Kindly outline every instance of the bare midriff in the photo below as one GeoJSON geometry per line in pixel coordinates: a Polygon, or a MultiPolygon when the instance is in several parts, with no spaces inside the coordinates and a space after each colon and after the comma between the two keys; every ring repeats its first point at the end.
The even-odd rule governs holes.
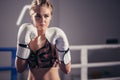
{"type": "Polygon", "coordinates": [[[34,68],[29,70],[28,79],[29,80],[60,80],[59,73],[59,68],[57,67],[52,67],[50,68],[34,68]]]}

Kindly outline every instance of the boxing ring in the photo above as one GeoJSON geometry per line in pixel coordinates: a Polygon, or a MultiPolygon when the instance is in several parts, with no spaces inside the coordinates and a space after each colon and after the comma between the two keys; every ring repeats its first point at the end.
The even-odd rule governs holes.
{"type": "MultiPolygon", "coordinates": [[[[104,49],[107,49],[120,48],[120,44],[115,44],[117,45],[88,45],[78,46],[74,45],[70,46],[70,49],[74,51],[77,50],[79,50],[81,55],[80,54],[80,59],[81,63],[79,64],[72,64],[72,68],[79,68],[81,69],[80,74],[81,77],[80,80],[88,80],[88,68],[91,67],[98,67],[109,66],[120,65],[120,61],[110,62],[106,62],[92,63],[88,63],[88,50],[104,49]]],[[[11,60],[11,66],[7,66],[1,67],[0,65],[0,72],[3,71],[11,71],[11,79],[9,80],[17,80],[17,72],[15,68],[15,62],[14,64],[16,53],[16,48],[0,48],[0,52],[4,51],[11,52],[12,56],[10,57],[12,57],[11,60]]],[[[120,77],[113,77],[115,78],[110,78],[96,79],[90,79],[93,80],[118,80],[118,79],[120,80],[120,77]]]]}
{"type": "Polygon", "coordinates": [[[17,72],[15,68],[15,62],[16,52],[16,48],[0,48],[0,52],[10,52],[12,56],[11,57],[11,65],[9,66],[3,66],[1,67],[0,65],[0,72],[5,71],[11,71],[10,77],[11,75],[10,79],[11,78],[10,80],[17,80],[17,72]]]}
{"type": "MultiPolygon", "coordinates": [[[[98,67],[109,66],[120,65],[120,61],[112,62],[106,62],[92,63],[88,63],[88,50],[104,49],[105,49],[120,48],[120,44],[116,45],[91,45],[77,46],[70,46],[70,49],[73,50],[80,50],[80,54],[81,54],[80,58],[81,64],[72,64],[72,68],[81,68],[81,72],[80,70],[81,75],[81,79],[79,80],[88,80],[88,68],[91,67],[98,67]]],[[[115,78],[110,78],[96,79],[90,79],[93,80],[118,80],[119,79],[120,80],[120,77],[113,77],[115,78]]]]}

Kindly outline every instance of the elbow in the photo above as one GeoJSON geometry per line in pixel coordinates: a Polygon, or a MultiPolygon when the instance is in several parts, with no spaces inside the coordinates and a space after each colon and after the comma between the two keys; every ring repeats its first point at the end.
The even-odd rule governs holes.
{"type": "Polygon", "coordinates": [[[61,69],[65,74],[69,74],[71,71],[71,63],[70,63],[66,65],[62,64],[60,66],[61,69]]]}
{"type": "Polygon", "coordinates": [[[69,74],[71,71],[71,69],[67,69],[63,72],[66,74],[69,74]]]}
{"type": "Polygon", "coordinates": [[[23,73],[24,71],[24,69],[22,69],[18,68],[20,69],[16,68],[17,72],[19,73],[23,73]]]}
{"type": "Polygon", "coordinates": [[[71,71],[71,63],[69,63],[68,65],[67,63],[65,74],[69,74],[71,71]]]}
{"type": "Polygon", "coordinates": [[[26,69],[26,67],[20,66],[16,66],[16,71],[19,73],[23,73],[26,69]]]}
{"type": "Polygon", "coordinates": [[[18,58],[16,58],[15,63],[15,65],[17,72],[21,73],[24,72],[27,67],[26,61],[24,60],[22,60],[18,58]]]}
{"type": "Polygon", "coordinates": [[[69,74],[71,71],[71,69],[67,71],[66,74],[69,74]]]}
{"type": "Polygon", "coordinates": [[[65,70],[64,73],[66,74],[68,74],[72,71],[70,70],[65,70]]]}
{"type": "Polygon", "coordinates": [[[19,73],[24,73],[22,72],[24,71],[20,70],[17,69],[18,74],[19,73]]]}

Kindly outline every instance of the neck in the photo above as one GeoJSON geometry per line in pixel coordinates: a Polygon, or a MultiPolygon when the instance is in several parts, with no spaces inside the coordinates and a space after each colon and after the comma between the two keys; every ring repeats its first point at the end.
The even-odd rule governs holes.
{"type": "Polygon", "coordinates": [[[45,35],[45,31],[43,30],[37,30],[38,36],[44,36],[45,35]]]}
{"type": "Polygon", "coordinates": [[[41,30],[36,31],[38,32],[38,37],[41,37],[42,40],[46,39],[45,35],[45,31],[41,30]]]}

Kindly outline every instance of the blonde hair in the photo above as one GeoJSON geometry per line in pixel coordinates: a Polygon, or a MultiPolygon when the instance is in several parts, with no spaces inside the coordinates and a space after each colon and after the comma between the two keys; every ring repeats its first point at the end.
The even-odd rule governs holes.
{"type": "Polygon", "coordinates": [[[30,15],[34,14],[32,12],[32,10],[35,11],[39,9],[41,8],[39,7],[45,6],[51,9],[51,15],[53,12],[53,6],[49,0],[33,0],[31,4],[31,6],[29,10],[30,10],[30,15]]]}

